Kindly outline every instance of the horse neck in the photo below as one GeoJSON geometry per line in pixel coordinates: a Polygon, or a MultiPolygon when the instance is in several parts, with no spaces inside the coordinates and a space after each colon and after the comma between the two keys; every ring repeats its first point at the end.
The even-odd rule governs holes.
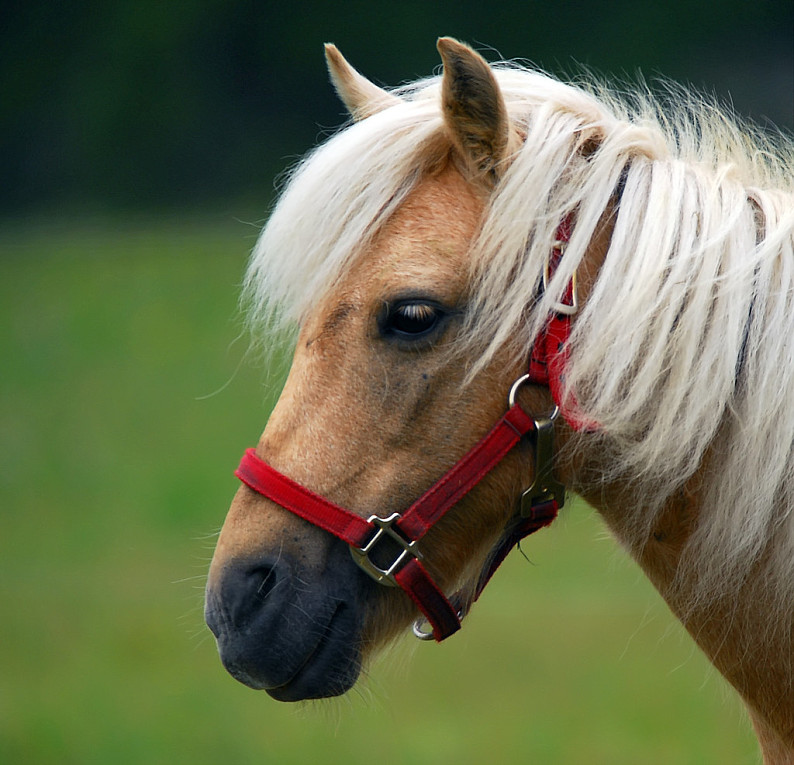
{"type": "MultiPolygon", "coordinates": [[[[709,507],[707,479],[718,473],[720,456],[716,448],[709,450],[699,470],[659,508],[648,509],[655,523],[638,533],[636,519],[643,514],[626,510],[643,506],[643,497],[638,495],[632,479],[618,479],[605,486],[599,477],[591,483],[587,477],[604,475],[604,453],[599,445],[588,454],[588,437],[565,428],[561,434],[563,460],[560,476],[598,510],[621,544],[626,547],[675,614],[714,665],[740,693],[752,717],[767,763],[794,763],[794,632],[791,618],[782,612],[778,593],[774,592],[775,577],[767,574],[770,560],[774,558],[774,540],[740,587],[715,600],[702,600],[697,591],[697,576],[687,569],[691,563],[685,552],[700,517],[709,507]]],[[[606,212],[585,257],[580,271],[580,293],[585,301],[607,252],[612,229],[610,210],[606,212]]]]}
{"type": "Polygon", "coordinates": [[[699,477],[695,476],[668,500],[647,537],[639,542],[627,528],[621,508],[642,500],[632,494],[631,486],[617,484],[586,498],[596,507],[616,536],[627,548],[674,613],[709,659],[739,693],[747,705],[765,752],[786,752],[790,760],[765,754],[765,763],[794,762],[794,685],[792,681],[791,657],[794,640],[790,620],[784,620],[776,628],[777,612],[774,594],[768,591],[769,578],[764,574],[766,559],[759,561],[742,587],[728,596],[709,602],[700,602],[693,595],[696,581],[687,574],[684,551],[703,507],[703,491],[699,477]]]}

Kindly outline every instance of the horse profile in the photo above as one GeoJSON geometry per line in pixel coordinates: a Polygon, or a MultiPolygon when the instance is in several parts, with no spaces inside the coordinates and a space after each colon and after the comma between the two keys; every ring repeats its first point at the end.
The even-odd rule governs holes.
{"type": "Polygon", "coordinates": [[[272,326],[297,328],[294,358],[285,386],[256,449],[248,451],[237,473],[242,480],[217,543],[207,586],[206,615],[227,670],[239,680],[284,701],[333,696],[352,688],[367,657],[424,613],[416,632],[440,640],[452,633],[500,560],[522,535],[551,521],[563,502],[561,483],[595,507],[711,661],[745,700],[767,763],[794,762],[794,221],[794,147],[788,138],[756,132],[681,90],[663,104],[646,93],[617,94],[595,84],[577,88],[514,65],[489,65],[467,45],[441,38],[442,75],[387,92],[357,73],[332,45],[325,48],[331,77],[354,121],[307,157],[292,175],[253,252],[244,288],[259,336],[272,326]]]}

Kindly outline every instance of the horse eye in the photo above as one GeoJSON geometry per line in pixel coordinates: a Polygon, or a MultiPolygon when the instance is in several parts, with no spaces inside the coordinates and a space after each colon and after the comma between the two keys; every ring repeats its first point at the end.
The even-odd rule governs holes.
{"type": "Polygon", "coordinates": [[[443,315],[440,309],[433,305],[426,302],[416,301],[399,303],[389,308],[381,324],[381,331],[385,334],[391,334],[405,338],[416,338],[426,335],[436,328],[443,315]]]}

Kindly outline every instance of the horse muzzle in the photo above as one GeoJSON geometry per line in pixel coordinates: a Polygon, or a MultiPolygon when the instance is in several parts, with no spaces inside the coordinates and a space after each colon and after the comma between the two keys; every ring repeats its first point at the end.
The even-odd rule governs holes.
{"type": "Polygon", "coordinates": [[[262,689],[279,701],[294,701],[329,697],[343,694],[353,686],[360,674],[362,613],[358,583],[359,575],[343,543],[334,544],[328,556],[335,559],[323,571],[304,565],[284,554],[254,558],[233,558],[213,567],[206,593],[205,620],[216,638],[222,664],[234,678],[253,689],[262,689]]]}

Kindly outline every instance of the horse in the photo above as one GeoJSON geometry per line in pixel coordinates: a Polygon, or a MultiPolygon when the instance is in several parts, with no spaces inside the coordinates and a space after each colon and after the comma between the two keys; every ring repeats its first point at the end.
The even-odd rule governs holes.
{"type": "Polygon", "coordinates": [[[788,137],[743,124],[717,105],[672,84],[667,99],[639,85],[624,93],[594,80],[571,85],[515,63],[489,64],[467,44],[439,39],[443,73],[388,91],[360,75],[332,44],[325,47],[331,79],[352,120],[299,163],[286,184],[252,252],[243,290],[255,338],[288,332],[296,347],[286,383],[257,446],[247,451],[236,473],[241,480],[219,537],[207,581],[205,614],[225,667],[238,680],[283,702],[334,696],[349,691],[373,653],[413,623],[416,635],[440,641],[454,633],[498,564],[521,537],[553,521],[568,489],[591,503],[748,708],[766,763],[794,763],[794,290],[794,145],[788,137]]]}

